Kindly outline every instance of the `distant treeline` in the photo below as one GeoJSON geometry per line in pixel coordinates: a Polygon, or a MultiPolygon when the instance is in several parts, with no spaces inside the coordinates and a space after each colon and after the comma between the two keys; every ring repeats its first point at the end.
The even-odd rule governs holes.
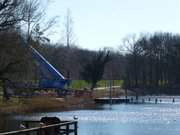
{"type": "MultiPolygon", "coordinates": [[[[0,81],[1,87],[5,88],[5,80],[18,81],[35,81],[40,79],[40,72],[37,64],[34,60],[28,46],[32,46],[38,50],[46,59],[66,77],[69,79],[76,80],[81,79],[85,80],[89,83],[92,83],[91,88],[93,89],[96,85],[97,81],[102,79],[109,80],[124,80],[123,83],[124,88],[147,90],[153,93],[158,92],[163,89],[168,91],[160,91],[163,92],[178,92],[178,88],[180,88],[180,35],[169,33],[161,33],[147,34],[135,39],[128,39],[118,50],[104,48],[98,51],[83,49],[69,42],[66,45],[61,43],[52,44],[44,34],[44,32],[50,28],[53,24],[53,19],[49,21],[49,23],[42,25],[45,16],[43,10],[41,10],[39,1],[35,0],[2,0],[0,4],[0,81]],[[126,46],[126,51],[121,53],[121,48],[122,47],[126,46]],[[173,89],[174,91],[169,91],[173,89]]],[[[4,95],[6,95],[6,91],[4,90],[4,95]]]]}
{"type": "MultiPolygon", "coordinates": [[[[25,43],[23,35],[12,28],[11,30],[5,31],[0,32],[0,66],[0,74],[1,78],[4,77],[8,78],[13,81],[14,80],[18,81],[25,80],[38,80],[40,76],[39,75],[39,69],[35,61],[32,57],[31,52],[24,44],[25,43]]],[[[31,40],[30,45],[36,48],[46,59],[66,77],[69,73],[70,79],[78,80],[79,79],[83,79],[81,72],[84,70],[84,66],[90,62],[94,56],[96,56],[100,51],[94,51],[80,48],[74,45],[68,47],[62,44],[41,43],[37,41],[31,40]]],[[[110,51],[110,61],[106,65],[103,74],[103,79],[115,79],[117,80],[122,79],[125,61],[124,63],[124,56],[118,52],[110,51]]],[[[107,49],[102,49],[103,51],[107,49]]]]}
{"type": "Polygon", "coordinates": [[[124,79],[125,81],[124,86],[130,88],[152,89],[153,91],[150,92],[158,92],[160,88],[161,89],[170,89],[169,94],[172,90],[173,89],[177,89],[174,91],[178,92],[178,88],[180,88],[180,35],[178,35],[170,33],[154,33],[154,34],[142,36],[133,43],[129,51],[125,56],[126,62],[125,74],[124,79]]]}
{"type": "MultiPolygon", "coordinates": [[[[169,33],[156,33],[151,35],[145,35],[139,38],[130,46],[126,53],[121,53],[119,50],[115,51],[110,49],[110,61],[106,64],[102,79],[108,80],[112,79],[117,80],[124,80],[124,87],[129,88],[152,89],[152,90],[163,89],[176,89],[180,87],[180,36],[169,33]]],[[[1,52],[0,61],[1,65],[0,69],[0,73],[1,77],[6,76],[11,79],[18,80],[39,80],[38,67],[31,56],[31,54],[22,44],[23,37],[18,32],[14,30],[10,30],[5,32],[0,32],[0,43],[1,47],[0,52],[1,52]]],[[[69,73],[70,79],[78,80],[79,79],[83,79],[81,72],[84,70],[84,65],[86,65],[93,57],[99,53],[99,51],[93,51],[80,48],[74,45],[68,47],[62,44],[55,44],[47,43],[41,44],[37,41],[31,40],[31,45],[35,47],[44,57],[66,77],[69,73]]]]}

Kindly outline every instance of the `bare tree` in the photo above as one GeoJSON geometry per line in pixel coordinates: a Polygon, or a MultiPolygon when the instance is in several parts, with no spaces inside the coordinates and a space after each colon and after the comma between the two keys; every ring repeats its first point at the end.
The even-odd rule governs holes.
{"type": "MultiPolygon", "coordinates": [[[[22,38],[17,31],[13,30],[6,31],[0,32],[0,66],[0,80],[2,81],[3,93],[4,95],[2,96],[6,99],[10,99],[6,90],[7,84],[6,82],[13,79],[13,78],[17,80],[20,79],[18,76],[18,74],[25,73],[26,69],[26,65],[25,63],[26,61],[27,51],[22,45],[21,47],[21,42],[22,38]]],[[[23,78],[22,76],[20,77],[23,78]]]]}
{"type": "Polygon", "coordinates": [[[69,49],[70,46],[74,44],[75,36],[73,30],[73,21],[70,9],[67,9],[67,12],[65,17],[64,26],[63,35],[63,39],[64,45],[66,45],[69,49]]]}
{"type": "Polygon", "coordinates": [[[0,79],[3,83],[4,96],[7,100],[8,99],[8,95],[6,91],[6,80],[13,79],[13,75],[17,77],[16,73],[25,70],[30,70],[25,66],[30,65],[32,65],[32,60],[28,59],[27,61],[26,57],[27,57],[31,58],[26,47],[25,47],[21,45],[25,43],[24,36],[25,35],[20,34],[15,27],[19,25],[21,26],[23,31],[27,30],[26,40],[28,44],[29,44],[31,40],[31,44],[33,44],[35,39],[39,40],[39,39],[43,37],[43,33],[49,29],[53,24],[54,23],[54,19],[48,21],[44,27],[40,27],[40,25],[43,20],[45,16],[45,14],[43,8],[41,8],[40,1],[38,0],[2,0],[0,3],[0,55],[0,66],[1,64],[0,71],[0,79]],[[22,66],[21,64],[25,62],[26,61],[27,63],[22,66]]]}
{"type": "Polygon", "coordinates": [[[70,56],[71,52],[72,54],[73,49],[70,48],[75,44],[74,42],[75,38],[74,40],[75,37],[73,31],[73,22],[70,9],[67,9],[67,13],[65,17],[64,28],[62,36],[63,34],[63,44],[67,47],[66,51],[65,60],[66,76],[69,80],[71,76],[72,61],[73,62],[71,59],[73,59],[70,56]]]}
{"type": "Polygon", "coordinates": [[[56,22],[57,17],[50,18],[50,19],[46,21],[45,18],[46,14],[45,9],[46,11],[46,7],[42,7],[40,1],[41,0],[26,0],[24,4],[23,10],[24,14],[24,21],[26,25],[25,26],[26,30],[27,29],[26,35],[28,43],[32,37],[33,38],[36,40],[39,40],[43,38],[43,39],[48,39],[44,37],[43,37],[44,33],[52,27],[56,22]]]}
{"type": "Polygon", "coordinates": [[[21,63],[23,57],[21,57],[22,52],[19,50],[22,50],[22,48],[17,48],[17,44],[20,43],[20,38],[17,32],[16,30],[15,32],[15,28],[21,22],[24,17],[24,15],[22,11],[24,0],[1,0],[0,3],[0,48],[0,66],[1,64],[0,71],[0,79],[2,82],[3,93],[3,97],[6,99],[9,99],[8,94],[6,90],[6,82],[8,77],[7,76],[8,73],[11,73],[17,69],[16,67],[21,63]]]}
{"type": "Polygon", "coordinates": [[[1,0],[0,3],[0,31],[3,31],[13,27],[16,25],[21,22],[24,17],[22,10],[22,6],[24,2],[24,0],[1,0]]]}

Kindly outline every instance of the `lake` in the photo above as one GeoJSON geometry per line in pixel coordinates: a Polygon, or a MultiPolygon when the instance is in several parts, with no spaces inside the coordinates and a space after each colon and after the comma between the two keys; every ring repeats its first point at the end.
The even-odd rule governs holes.
{"type": "MultiPolygon", "coordinates": [[[[180,134],[180,97],[175,96],[175,103],[172,103],[172,97],[162,96],[157,98],[163,100],[155,105],[154,101],[156,97],[151,98],[150,102],[143,104],[118,104],[110,106],[111,105],[100,105],[97,109],[91,110],[81,110],[62,112],[42,113],[38,113],[27,115],[21,116],[23,115],[12,116],[5,119],[6,123],[2,124],[4,130],[12,130],[18,128],[19,121],[24,120],[39,120],[43,116],[56,116],[62,119],[73,119],[73,115],[78,117],[78,135],[176,135],[180,134]]],[[[142,98],[148,99],[148,97],[144,97],[142,98]]],[[[1,130],[2,132],[2,127],[1,130]]]]}

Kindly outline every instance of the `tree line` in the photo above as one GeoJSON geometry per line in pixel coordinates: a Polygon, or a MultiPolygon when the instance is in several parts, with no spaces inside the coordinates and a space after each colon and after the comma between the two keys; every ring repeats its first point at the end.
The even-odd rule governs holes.
{"type": "Polygon", "coordinates": [[[178,88],[180,88],[180,35],[176,34],[158,32],[160,33],[148,34],[144,35],[139,38],[133,42],[133,43],[129,49],[128,53],[125,55],[126,59],[126,67],[124,79],[125,81],[125,87],[132,88],[151,89],[150,93],[151,92],[156,92],[154,93],[163,92],[170,92],[168,93],[178,92],[178,88]]]}
{"type": "MultiPolygon", "coordinates": [[[[60,43],[54,44],[50,43],[48,37],[44,36],[44,33],[52,27],[55,20],[55,18],[48,20],[46,24],[42,25],[42,19],[44,22],[45,16],[46,18],[44,11],[42,9],[38,0],[1,0],[0,5],[0,49],[0,79],[1,87],[3,90],[3,96],[8,100],[8,96],[6,88],[6,82],[36,82],[40,79],[39,70],[37,64],[34,60],[29,49],[29,46],[33,46],[35,48],[56,68],[66,77],[69,79],[83,79],[91,84],[91,89],[95,88],[97,82],[105,76],[108,78],[108,75],[104,74],[104,71],[109,71],[105,66],[109,61],[110,55],[110,51],[107,49],[103,49],[99,51],[92,51],[80,48],[70,42],[70,30],[66,31],[66,35],[68,35],[67,42],[69,42],[64,44],[60,43]]],[[[116,57],[119,59],[119,56],[116,57]]]]}
{"type": "Polygon", "coordinates": [[[143,35],[136,39],[127,39],[121,47],[127,45],[125,53],[120,51],[107,48],[104,48],[98,51],[83,49],[70,42],[68,31],[66,31],[66,35],[68,35],[67,43],[60,43],[52,44],[44,33],[52,27],[56,20],[56,18],[51,18],[46,24],[42,23],[46,17],[44,11],[40,6],[39,0],[1,0],[0,5],[0,73],[1,87],[3,87],[4,92],[3,92],[6,97],[6,89],[4,84],[6,80],[15,81],[35,81],[40,79],[38,66],[36,64],[27,46],[32,46],[38,50],[46,59],[66,77],[72,80],[85,80],[91,85],[91,89],[95,88],[98,81],[102,79],[111,80],[123,80],[123,88],[147,90],[152,93],[165,92],[178,92],[177,88],[180,88],[180,69],[179,71],[180,63],[180,35],[169,33],[156,33],[143,35]]]}

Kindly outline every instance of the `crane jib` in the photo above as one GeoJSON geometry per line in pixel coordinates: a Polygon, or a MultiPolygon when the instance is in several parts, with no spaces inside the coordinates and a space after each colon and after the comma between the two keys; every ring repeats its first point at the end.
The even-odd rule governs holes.
{"type": "Polygon", "coordinates": [[[41,74],[41,78],[39,82],[39,87],[52,88],[63,88],[64,86],[68,81],[59,71],[44,58],[36,49],[31,46],[30,48],[32,52],[32,54],[34,58],[38,64],[38,66],[40,69],[41,74]]]}

